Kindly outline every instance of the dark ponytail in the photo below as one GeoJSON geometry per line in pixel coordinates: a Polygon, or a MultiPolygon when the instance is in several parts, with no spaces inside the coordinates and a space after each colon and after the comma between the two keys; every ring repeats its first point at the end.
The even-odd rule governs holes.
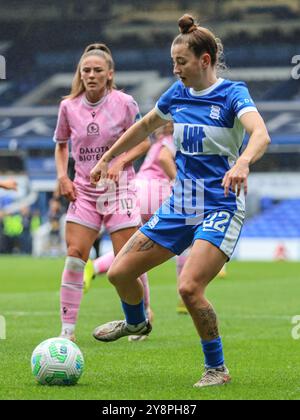
{"type": "Polygon", "coordinates": [[[212,66],[217,66],[218,69],[222,68],[223,69],[226,67],[223,63],[223,46],[221,40],[217,38],[209,29],[199,26],[195,20],[192,15],[185,14],[179,19],[178,23],[180,34],[173,40],[173,45],[185,43],[187,44],[189,49],[191,49],[196,56],[199,57],[204,53],[208,53],[211,58],[211,62],[212,66]]]}

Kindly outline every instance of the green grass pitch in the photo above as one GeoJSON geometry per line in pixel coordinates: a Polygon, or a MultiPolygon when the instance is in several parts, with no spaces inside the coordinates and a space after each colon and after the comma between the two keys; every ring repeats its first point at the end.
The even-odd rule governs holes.
{"type": "Polygon", "coordinates": [[[0,399],[95,399],[100,400],[167,399],[171,400],[240,399],[300,399],[300,341],[292,338],[292,317],[300,314],[300,264],[280,262],[274,263],[248,263],[232,262],[228,267],[228,276],[224,279],[216,279],[209,287],[208,296],[217,310],[224,344],[226,363],[230,369],[233,380],[228,386],[199,390],[191,387],[200,378],[203,367],[203,358],[198,338],[189,316],[176,314],[175,310],[177,299],[176,292],[175,265],[172,261],[150,272],[151,298],[155,316],[154,328],[149,340],[138,343],[129,343],[126,338],[113,343],[99,343],[92,338],[91,333],[96,325],[122,317],[121,307],[115,292],[104,275],[94,281],[91,290],[83,299],[77,331],[77,343],[85,356],[85,371],[79,383],[73,387],[48,387],[37,385],[31,373],[30,358],[34,347],[45,339],[58,335],[60,331],[59,306],[59,286],[63,260],[4,257],[0,259],[0,315],[5,317],[7,325],[7,339],[0,341],[0,399]]]}

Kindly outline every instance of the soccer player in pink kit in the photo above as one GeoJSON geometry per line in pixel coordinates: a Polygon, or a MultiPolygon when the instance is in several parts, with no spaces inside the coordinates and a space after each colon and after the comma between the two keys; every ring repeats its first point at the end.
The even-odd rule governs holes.
{"type": "MultiPolygon", "coordinates": [[[[60,193],[70,201],[66,219],[66,232],[67,256],[62,277],[61,296],[61,309],[62,327],[61,336],[75,341],[74,335],[83,289],[83,273],[92,246],[103,224],[110,234],[115,254],[117,254],[130,237],[136,232],[141,223],[140,211],[136,203],[136,192],[133,183],[136,174],[131,162],[148,151],[150,140],[145,140],[141,145],[130,152],[120,156],[111,163],[109,176],[115,188],[114,193],[115,201],[111,203],[111,189],[107,183],[100,186],[91,186],[89,179],[90,171],[102,156],[115,142],[140,116],[138,106],[131,96],[115,89],[114,84],[114,62],[110,51],[104,44],[92,44],[86,48],[80,60],[73,80],[71,94],[61,102],[54,138],[56,145],[55,155],[60,193]],[[71,140],[76,175],[73,183],[68,177],[67,173],[69,148],[67,143],[71,140]],[[107,202],[114,205],[107,207],[107,202]]],[[[143,283],[147,285],[146,275],[140,277],[139,283],[142,291],[143,283]]]]}

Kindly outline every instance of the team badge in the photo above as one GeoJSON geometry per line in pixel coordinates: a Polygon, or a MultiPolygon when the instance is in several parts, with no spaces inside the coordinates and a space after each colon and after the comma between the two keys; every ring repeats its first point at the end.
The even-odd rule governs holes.
{"type": "Polygon", "coordinates": [[[99,135],[100,129],[99,130],[99,125],[97,123],[93,122],[94,123],[90,123],[87,127],[87,134],[88,136],[92,136],[99,135]]]}
{"type": "Polygon", "coordinates": [[[211,108],[210,117],[213,119],[218,120],[220,119],[220,115],[221,109],[219,106],[212,105],[211,108]]]}

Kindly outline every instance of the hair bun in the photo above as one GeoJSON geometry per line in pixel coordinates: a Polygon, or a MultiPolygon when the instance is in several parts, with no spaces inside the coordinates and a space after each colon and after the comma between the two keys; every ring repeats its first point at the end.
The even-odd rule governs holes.
{"type": "Polygon", "coordinates": [[[178,23],[180,32],[183,34],[187,34],[192,32],[197,29],[197,26],[194,19],[191,15],[185,14],[179,19],[178,23]]]}

